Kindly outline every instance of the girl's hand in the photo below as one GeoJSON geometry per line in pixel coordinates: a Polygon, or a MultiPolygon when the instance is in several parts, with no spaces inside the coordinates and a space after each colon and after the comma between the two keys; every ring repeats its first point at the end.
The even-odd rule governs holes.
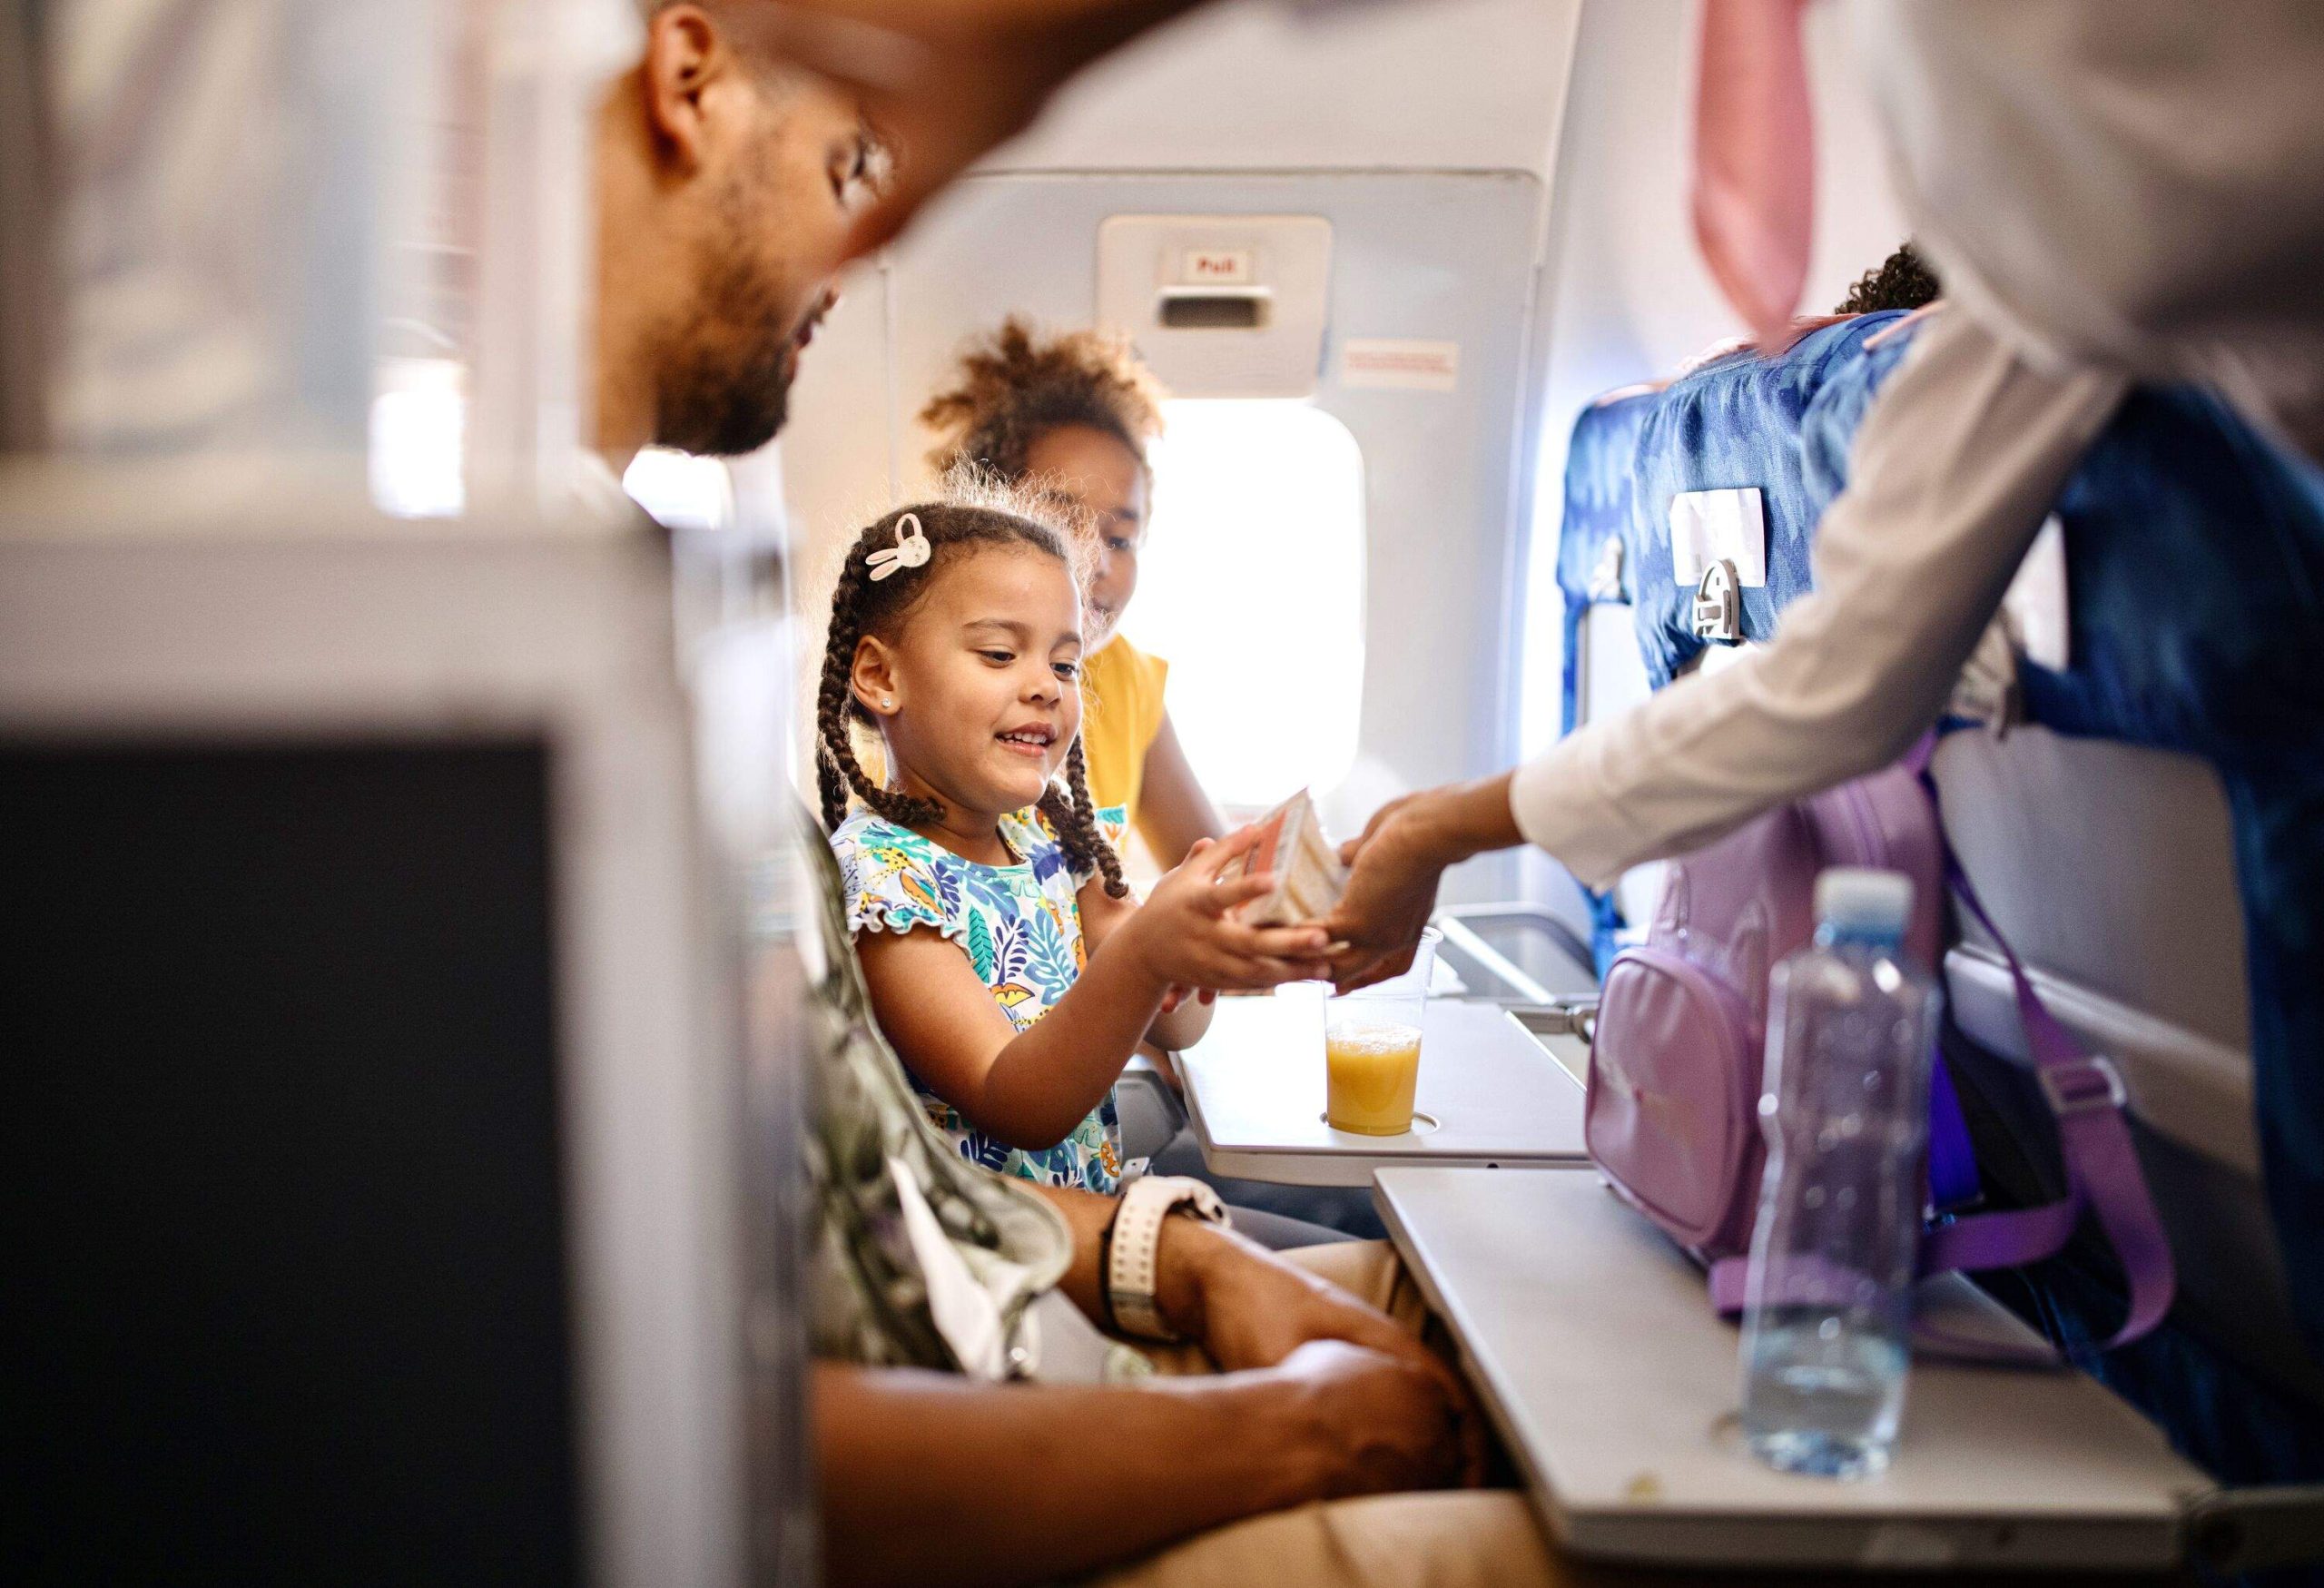
{"type": "Polygon", "coordinates": [[[1218,843],[1197,842],[1186,862],[1163,877],[1147,901],[1117,933],[1150,977],[1165,987],[1199,988],[1206,991],[1265,990],[1287,981],[1325,978],[1330,972],[1323,955],[1327,938],[1318,926],[1257,928],[1232,918],[1234,909],[1267,893],[1274,880],[1269,875],[1247,875],[1222,883],[1219,873],[1253,846],[1256,832],[1247,827],[1218,843]]]}

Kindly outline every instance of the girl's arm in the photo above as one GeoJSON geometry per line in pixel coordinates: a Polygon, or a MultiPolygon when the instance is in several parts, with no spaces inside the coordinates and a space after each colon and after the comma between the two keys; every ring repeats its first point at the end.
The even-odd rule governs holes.
{"type": "Polygon", "coordinates": [[[1077,982],[1037,1024],[1019,1034],[958,947],[925,927],[902,934],[867,931],[857,938],[858,950],[879,1022],[915,1075],[982,1131],[1012,1146],[1031,1149],[1056,1146],[1100,1101],[1175,986],[1256,991],[1328,973],[1320,961],[1324,939],[1320,928],[1256,928],[1233,920],[1227,912],[1265,891],[1272,879],[1248,876],[1221,883],[1217,873],[1250,843],[1246,838],[1211,846],[1162,880],[1147,904],[1107,921],[1077,982]]]}
{"type": "MultiPolygon", "coordinates": [[[[1140,908],[1135,899],[1116,899],[1106,893],[1101,881],[1094,879],[1080,889],[1078,895],[1087,954],[1094,961],[1102,946],[1140,908]]],[[[1212,1014],[1211,1004],[1188,996],[1176,1005],[1157,1014],[1143,1039],[1164,1050],[1175,1052],[1195,1045],[1206,1033],[1212,1014]]]]}
{"type": "Polygon", "coordinates": [[[832,1583],[995,1585],[1055,1582],[1134,1556],[1226,1522],[1314,1500],[1446,1484],[1459,1480],[1463,1458],[1457,1403],[1414,1361],[1333,1338],[1304,1344],[1275,1367],[1097,1386],[979,1383],[948,1373],[815,1363],[811,1384],[825,1562],[832,1583]]]}
{"type": "Polygon", "coordinates": [[[1226,825],[1195,774],[1166,710],[1158,733],[1145,755],[1143,785],[1137,828],[1158,863],[1167,869],[1181,863],[1199,840],[1223,838],[1226,825]]]}
{"type": "Polygon", "coordinates": [[[856,942],[878,1022],[915,1075],[983,1132],[1014,1147],[1035,1149],[1056,1146],[1103,1100],[1158,1010],[1168,987],[1126,953],[1092,958],[1075,984],[1035,1026],[1019,1034],[959,947],[926,927],[902,934],[866,931],[856,942]]]}

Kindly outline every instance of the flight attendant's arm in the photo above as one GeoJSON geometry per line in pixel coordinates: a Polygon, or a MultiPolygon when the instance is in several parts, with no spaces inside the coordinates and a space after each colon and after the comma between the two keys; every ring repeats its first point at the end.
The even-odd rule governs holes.
{"type": "Polygon", "coordinates": [[[1198,781],[1166,710],[1158,732],[1146,752],[1137,828],[1158,863],[1166,870],[1180,865],[1197,840],[1224,838],[1227,827],[1198,781]]]}
{"type": "Polygon", "coordinates": [[[2055,375],[2035,369],[1956,308],[1934,319],[1873,405],[1852,449],[1850,483],[1820,525],[1814,556],[1815,590],[1789,607],[1773,640],[1715,673],[1692,675],[1623,715],[1584,727],[1505,778],[1416,795],[1386,811],[1357,843],[1350,893],[1326,928],[1352,946],[1334,962],[1343,986],[1375,978],[1405,960],[1446,865],[1523,837],[1558,857],[1587,885],[1607,887],[1630,866],[1698,846],[1782,802],[1828,787],[1892,762],[1934,721],[2069,472],[2121,402],[2122,377],[2087,369],[2055,375]]]}

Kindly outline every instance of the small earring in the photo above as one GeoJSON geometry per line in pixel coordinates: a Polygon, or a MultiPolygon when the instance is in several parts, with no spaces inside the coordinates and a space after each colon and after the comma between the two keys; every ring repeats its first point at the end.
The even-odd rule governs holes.
{"type": "Polygon", "coordinates": [[[894,705],[893,697],[883,696],[881,702],[882,709],[892,709],[894,705]]]}

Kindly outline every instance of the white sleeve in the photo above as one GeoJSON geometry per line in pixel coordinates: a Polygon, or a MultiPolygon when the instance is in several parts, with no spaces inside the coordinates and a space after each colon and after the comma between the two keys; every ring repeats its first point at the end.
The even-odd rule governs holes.
{"type": "Polygon", "coordinates": [[[1816,792],[1890,763],[1932,724],[2072,468],[2122,400],[2123,379],[2091,369],[2053,375],[2036,370],[1961,311],[1935,315],[1873,404],[1851,449],[1850,486],[1827,510],[1813,555],[1814,591],[1791,604],[1771,642],[1721,670],[1681,679],[1626,715],[1580,729],[1516,773],[1510,799],[1519,830],[1592,887],[1608,887],[1629,866],[1696,847],[1783,801],[1816,792]]]}

